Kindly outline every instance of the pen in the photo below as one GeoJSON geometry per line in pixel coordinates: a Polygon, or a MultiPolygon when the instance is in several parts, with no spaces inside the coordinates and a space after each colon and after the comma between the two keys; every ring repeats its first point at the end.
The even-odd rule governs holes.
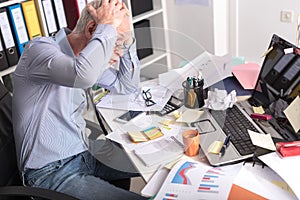
{"type": "Polygon", "coordinates": [[[231,135],[229,134],[228,133],[227,137],[226,137],[222,147],[220,151],[219,156],[222,157],[225,153],[227,147],[228,147],[230,140],[231,135]]]}

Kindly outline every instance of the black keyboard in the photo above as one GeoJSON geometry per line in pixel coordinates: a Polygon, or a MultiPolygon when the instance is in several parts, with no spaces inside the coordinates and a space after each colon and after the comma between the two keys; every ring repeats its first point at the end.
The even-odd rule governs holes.
{"type": "Polygon", "coordinates": [[[247,129],[257,132],[259,132],[255,127],[238,108],[235,104],[232,108],[229,108],[224,111],[222,111],[210,110],[210,112],[219,125],[222,129],[226,135],[231,134],[230,140],[231,142],[236,148],[240,154],[244,156],[245,155],[253,154],[256,149],[256,147],[252,144],[251,139],[248,133],[247,129]]]}

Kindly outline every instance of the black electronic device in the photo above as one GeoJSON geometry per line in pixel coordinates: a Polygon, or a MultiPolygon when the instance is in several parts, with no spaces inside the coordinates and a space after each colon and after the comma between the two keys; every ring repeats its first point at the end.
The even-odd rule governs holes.
{"type": "Polygon", "coordinates": [[[183,102],[177,98],[173,96],[171,96],[171,97],[167,103],[163,108],[161,111],[158,111],[155,113],[161,116],[171,113],[171,112],[176,110],[180,108],[183,104],[183,102]]]}
{"type": "Polygon", "coordinates": [[[294,131],[287,119],[283,116],[275,113],[283,113],[283,110],[280,112],[275,111],[281,103],[287,106],[299,95],[300,89],[300,49],[296,46],[275,34],[273,34],[268,50],[263,62],[262,66],[252,97],[249,101],[253,106],[263,106],[266,112],[277,118],[269,122],[282,136],[285,139],[284,135],[289,135],[289,138],[300,138],[300,133],[294,131]]]}
{"type": "Polygon", "coordinates": [[[265,107],[268,107],[271,103],[280,98],[286,101],[289,101],[289,99],[294,98],[298,93],[299,88],[300,80],[300,49],[291,43],[282,38],[275,34],[272,37],[272,38],[268,48],[268,52],[264,59],[262,66],[255,89],[252,95],[252,98],[256,103],[265,107]]]}
{"type": "Polygon", "coordinates": [[[114,119],[118,122],[122,123],[126,123],[128,122],[139,115],[143,113],[143,111],[130,111],[132,110],[128,111],[125,113],[121,115],[114,119]]]}

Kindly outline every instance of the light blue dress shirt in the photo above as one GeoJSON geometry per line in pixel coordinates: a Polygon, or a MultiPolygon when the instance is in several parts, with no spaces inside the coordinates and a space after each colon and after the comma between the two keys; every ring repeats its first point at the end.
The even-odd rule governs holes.
{"type": "Polygon", "coordinates": [[[114,49],[117,36],[116,30],[110,25],[98,25],[92,38],[87,45],[81,52],[79,56],[75,57],[66,36],[66,30],[63,29],[58,32],[55,37],[42,37],[34,39],[28,43],[20,59],[14,74],[13,115],[13,124],[19,168],[22,172],[26,168],[35,169],[40,168],[51,162],[69,157],[87,150],[87,140],[85,132],[85,122],[82,114],[87,105],[85,89],[90,87],[97,82],[101,86],[105,87],[113,92],[122,93],[126,93],[135,92],[138,88],[140,73],[140,68],[134,45],[129,48],[124,50],[124,54],[120,59],[119,70],[111,68],[108,64],[114,49]]]}

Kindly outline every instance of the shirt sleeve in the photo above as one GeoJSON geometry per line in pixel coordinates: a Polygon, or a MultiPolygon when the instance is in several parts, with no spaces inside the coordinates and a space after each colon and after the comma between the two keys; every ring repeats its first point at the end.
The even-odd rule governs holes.
{"type": "Polygon", "coordinates": [[[138,88],[140,80],[140,62],[137,56],[135,43],[135,39],[133,43],[129,48],[124,48],[124,55],[120,58],[118,70],[112,67],[110,67],[103,72],[102,76],[99,77],[97,81],[97,85],[101,87],[103,87],[109,90],[114,93],[123,94],[131,93],[136,91],[138,88]]]}
{"type": "MultiPolygon", "coordinates": [[[[29,57],[33,60],[28,61],[27,68],[30,77],[36,81],[47,81],[61,85],[70,87],[87,88],[92,86],[96,82],[98,77],[102,75],[113,52],[113,50],[117,37],[117,32],[111,25],[98,25],[93,36],[86,46],[76,58],[72,52],[63,52],[61,48],[58,44],[54,45],[52,42],[39,41],[30,45],[27,52],[27,56],[25,51],[25,57],[29,57]]],[[[70,47],[68,49],[72,51],[70,47]]]]}

